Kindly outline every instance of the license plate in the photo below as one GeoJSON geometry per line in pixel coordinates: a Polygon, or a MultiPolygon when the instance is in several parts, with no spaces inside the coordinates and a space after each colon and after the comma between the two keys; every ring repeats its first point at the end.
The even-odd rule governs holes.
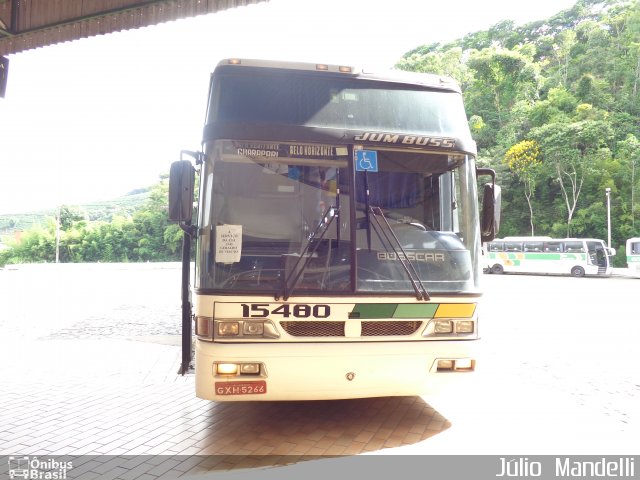
{"type": "Polygon", "coordinates": [[[215,382],[215,393],[218,395],[240,395],[263,394],[267,393],[266,381],[260,380],[262,381],[243,381],[221,382],[215,382]]]}

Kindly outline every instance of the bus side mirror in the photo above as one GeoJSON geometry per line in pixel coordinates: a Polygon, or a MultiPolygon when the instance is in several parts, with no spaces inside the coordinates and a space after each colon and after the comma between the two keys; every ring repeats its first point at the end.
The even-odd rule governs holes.
{"type": "Polygon", "coordinates": [[[492,241],[498,234],[500,224],[501,208],[501,187],[492,183],[488,183],[484,185],[481,216],[481,239],[482,243],[492,241]]]}
{"type": "Polygon", "coordinates": [[[169,185],[169,203],[168,216],[170,221],[190,223],[192,218],[194,195],[195,170],[190,161],[186,160],[181,160],[172,163],[170,170],[169,185]]]}

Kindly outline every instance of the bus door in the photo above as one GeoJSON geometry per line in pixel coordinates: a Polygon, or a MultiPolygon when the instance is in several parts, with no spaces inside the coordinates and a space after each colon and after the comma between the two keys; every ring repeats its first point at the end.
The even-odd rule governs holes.
{"type": "Polygon", "coordinates": [[[588,253],[592,263],[600,268],[606,269],[608,266],[608,260],[607,253],[605,249],[603,244],[599,242],[587,242],[588,253]]]}

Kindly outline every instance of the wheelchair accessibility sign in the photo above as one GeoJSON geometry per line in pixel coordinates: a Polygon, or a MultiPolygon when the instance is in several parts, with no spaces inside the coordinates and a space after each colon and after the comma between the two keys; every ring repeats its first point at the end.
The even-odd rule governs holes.
{"type": "Polygon", "coordinates": [[[378,168],[377,152],[370,150],[356,150],[355,153],[356,154],[355,163],[356,171],[377,172],[378,168]]]}

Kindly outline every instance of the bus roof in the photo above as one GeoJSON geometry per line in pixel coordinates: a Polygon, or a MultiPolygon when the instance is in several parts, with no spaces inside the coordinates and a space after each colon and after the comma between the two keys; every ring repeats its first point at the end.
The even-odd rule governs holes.
{"type": "Polygon", "coordinates": [[[536,241],[553,240],[553,238],[549,236],[507,236],[509,237],[504,237],[503,241],[536,241]]]}
{"type": "Polygon", "coordinates": [[[372,80],[385,81],[452,91],[460,93],[461,89],[457,82],[449,77],[427,73],[408,72],[399,70],[376,71],[356,68],[356,66],[314,63],[236,58],[229,58],[219,62],[215,69],[230,67],[245,67],[279,69],[306,71],[329,72],[342,74],[354,78],[360,78],[372,80]]]}

